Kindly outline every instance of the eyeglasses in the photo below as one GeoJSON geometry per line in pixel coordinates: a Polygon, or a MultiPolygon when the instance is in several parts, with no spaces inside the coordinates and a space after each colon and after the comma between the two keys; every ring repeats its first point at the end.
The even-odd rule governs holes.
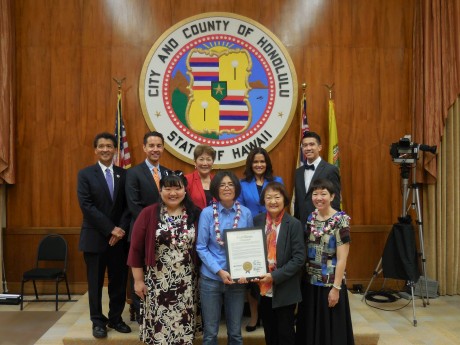
{"type": "Polygon", "coordinates": [[[184,174],[181,170],[177,170],[173,171],[171,170],[167,170],[164,172],[165,176],[176,176],[180,177],[184,175],[184,174]]]}
{"type": "Polygon", "coordinates": [[[223,183],[219,185],[219,188],[222,189],[234,189],[235,187],[236,186],[232,183],[228,183],[228,184],[223,183]]]}

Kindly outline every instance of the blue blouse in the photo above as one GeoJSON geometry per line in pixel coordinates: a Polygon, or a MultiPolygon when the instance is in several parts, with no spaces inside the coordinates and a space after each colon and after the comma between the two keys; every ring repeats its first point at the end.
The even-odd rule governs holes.
{"type": "MultiPolygon", "coordinates": [[[[238,201],[243,205],[250,209],[252,216],[254,217],[259,214],[266,212],[266,208],[260,204],[260,195],[259,195],[255,178],[254,178],[249,182],[243,179],[240,181],[241,185],[241,193],[239,197],[238,196],[238,201]]],[[[279,182],[284,184],[281,177],[275,176],[273,181],[279,182]]],[[[265,181],[264,179],[263,188],[269,183],[266,179],[265,181]]]]}
{"type": "MultiPolygon", "coordinates": [[[[226,256],[225,246],[221,246],[217,241],[214,225],[213,208],[211,205],[202,210],[200,217],[198,228],[198,236],[196,246],[197,252],[202,262],[201,269],[201,274],[211,279],[218,280],[222,280],[216,273],[222,269],[228,271],[228,266],[226,256]]],[[[236,214],[236,208],[235,204],[229,209],[224,208],[220,203],[217,203],[219,227],[221,234],[221,239],[224,240],[224,230],[232,228],[236,214]]],[[[238,228],[253,227],[253,221],[251,213],[249,209],[241,204],[241,215],[238,224],[238,228]]]]}

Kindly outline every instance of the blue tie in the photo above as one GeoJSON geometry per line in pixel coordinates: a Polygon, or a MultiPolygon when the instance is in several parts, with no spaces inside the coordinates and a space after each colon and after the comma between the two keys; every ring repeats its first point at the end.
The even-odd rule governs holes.
{"type": "Polygon", "coordinates": [[[114,190],[113,183],[112,175],[109,168],[107,168],[106,171],[105,177],[106,179],[110,194],[110,195],[113,201],[113,194],[114,190]]]}

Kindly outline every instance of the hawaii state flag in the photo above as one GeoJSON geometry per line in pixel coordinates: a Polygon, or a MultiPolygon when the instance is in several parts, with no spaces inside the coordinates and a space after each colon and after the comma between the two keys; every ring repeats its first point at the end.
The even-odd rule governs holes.
{"type": "Polygon", "coordinates": [[[329,101],[329,141],[328,158],[328,162],[336,166],[340,169],[340,161],[338,141],[338,137],[336,121],[334,101],[331,98],[329,101]]]}
{"type": "Polygon", "coordinates": [[[122,94],[119,89],[118,95],[116,116],[115,129],[115,135],[117,142],[117,152],[114,158],[114,165],[127,169],[131,167],[130,151],[129,150],[126,132],[122,116],[122,94]]]}

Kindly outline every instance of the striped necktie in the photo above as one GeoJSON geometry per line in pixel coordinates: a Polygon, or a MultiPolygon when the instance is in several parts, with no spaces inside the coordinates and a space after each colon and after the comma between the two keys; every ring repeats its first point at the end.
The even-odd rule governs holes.
{"type": "Polygon", "coordinates": [[[153,177],[155,182],[158,189],[159,191],[160,189],[160,179],[158,169],[157,167],[153,167],[153,177]]]}

